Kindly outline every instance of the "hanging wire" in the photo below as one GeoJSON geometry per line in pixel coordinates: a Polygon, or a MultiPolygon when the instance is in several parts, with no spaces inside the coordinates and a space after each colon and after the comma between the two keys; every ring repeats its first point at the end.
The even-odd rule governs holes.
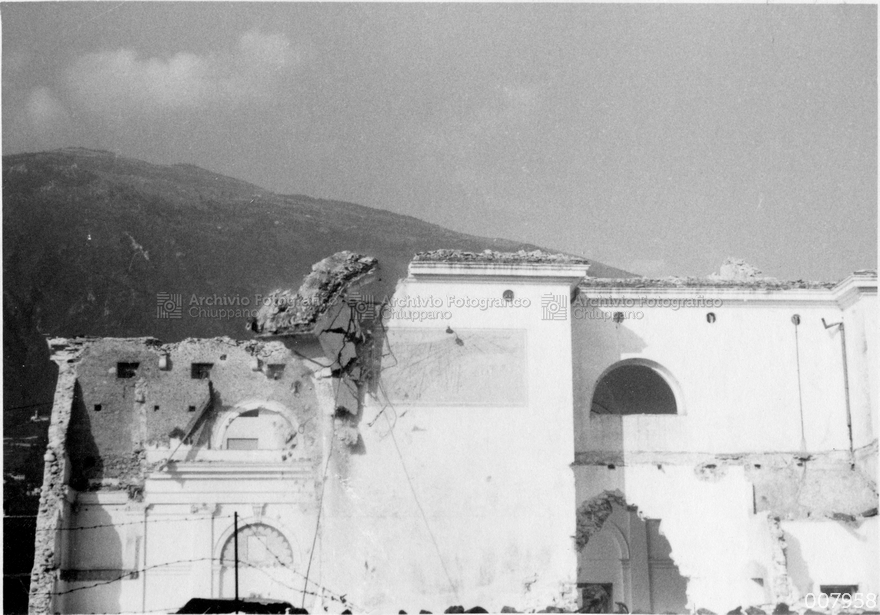
{"type": "MultiPolygon", "coordinates": [[[[327,474],[332,456],[335,435],[332,431],[330,434],[330,443],[326,462],[323,470],[321,492],[315,529],[306,572],[303,591],[308,587],[310,572],[315,550],[323,509],[323,502],[326,491],[326,486],[327,474]]],[[[337,384],[337,387],[334,400],[334,409],[338,400],[341,384],[337,384]]],[[[304,594],[301,604],[301,608],[304,608],[305,598],[304,594]]]]}
{"type": "Polygon", "coordinates": [[[796,359],[796,365],[798,389],[798,394],[801,436],[801,450],[806,451],[805,429],[804,424],[803,399],[801,377],[801,370],[799,360],[799,343],[798,326],[800,322],[800,316],[796,315],[791,319],[794,324],[796,359]]]}
{"type": "MultiPolygon", "coordinates": [[[[432,531],[425,512],[418,497],[411,477],[408,471],[394,433],[394,429],[389,418],[385,415],[389,425],[389,433],[400,461],[404,473],[416,504],[419,510],[440,562],[450,586],[458,601],[461,602],[455,583],[454,583],[448,570],[435,536],[432,531]]],[[[384,396],[388,399],[384,389],[380,382],[380,387],[384,396]]],[[[393,407],[392,403],[388,401],[389,405],[393,407]]]]}
{"type": "Polygon", "coordinates": [[[328,594],[333,599],[348,605],[355,606],[347,600],[346,601],[345,594],[339,594],[323,586],[315,581],[311,581],[304,575],[295,570],[292,566],[286,565],[262,538],[260,535],[255,533],[253,536],[262,543],[266,549],[280,566],[288,570],[298,576],[305,579],[328,594]]]}

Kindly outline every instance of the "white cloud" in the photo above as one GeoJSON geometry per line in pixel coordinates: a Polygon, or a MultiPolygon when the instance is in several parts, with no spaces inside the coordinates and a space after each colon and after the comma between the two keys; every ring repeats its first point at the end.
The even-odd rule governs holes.
{"type": "Polygon", "coordinates": [[[167,59],[153,57],[143,58],[130,49],[90,53],[79,58],[67,69],[65,81],[71,100],[80,108],[102,115],[128,119],[133,114],[199,109],[219,105],[233,106],[248,100],[261,98],[271,94],[280,79],[285,76],[284,69],[294,69],[299,63],[299,58],[289,40],[281,34],[268,34],[252,31],[240,37],[235,53],[198,55],[184,52],[178,53],[167,59]]]}
{"type": "Polygon", "coordinates": [[[35,89],[29,94],[26,105],[26,112],[31,128],[40,132],[48,132],[56,129],[67,122],[69,118],[68,114],[64,107],[47,87],[40,87],[35,89]]]}
{"type": "Polygon", "coordinates": [[[38,87],[22,92],[21,98],[16,97],[4,110],[3,123],[3,146],[9,151],[32,151],[56,148],[71,144],[75,126],[67,109],[51,89],[46,87],[38,87]]]}

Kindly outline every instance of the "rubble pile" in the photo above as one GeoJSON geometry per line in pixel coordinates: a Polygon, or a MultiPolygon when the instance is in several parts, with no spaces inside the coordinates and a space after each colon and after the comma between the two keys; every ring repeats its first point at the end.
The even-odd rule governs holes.
{"type": "Polygon", "coordinates": [[[797,280],[787,281],[760,275],[762,271],[740,259],[728,257],[717,272],[704,276],[670,276],[655,278],[640,277],[626,278],[587,278],[581,286],[627,288],[676,288],[699,287],[724,288],[742,288],[758,290],[823,289],[830,289],[836,286],[838,282],[797,280]]]}
{"type": "Polygon", "coordinates": [[[793,281],[782,281],[771,278],[755,278],[743,280],[737,279],[726,279],[719,277],[673,276],[658,278],[586,278],[579,284],[583,287],[622,289],[621,288],[645,289],[662,288],[686,288],[690,287],[705,288],[741,288],[757,290],[825,289],[830,289],[836,286],[838,282],[797,280],[793,281]]]}
{"type": "Polygon", "coordinates": [[[761,270],[747,263],[743,259],[739,259],[732,257],[728,257],[722,264],[718,273],[714,273],[707,276],[711,279],[733,280],[743,282],[762,280],[775,281],[775,279],[763,276],[761,276],[761,270]]]}
{"type": "Polygon", "coordinates": [[[587,259],[564,254],[550,253],[539,250],[529,251],[521,250],[517,252],[498,252],[487,249],[480,253],[449,249],[440,249],[431,251],[421,252],[415,255],[412,262],[479,263],[502,263],[520,264],[524,263],[547,264],[590,264],[587,259]]]}
{"type": "Polygon", "coordinates": [[[313,265],[311,273],[306,276],[298,291],[284,290],[277,290],[270,294],[257,314],[256,318],[249,323],[249,329],[256,333],[267,335],[281,335],[307,332],[311,330],[319,317],[337,301],[349,286],[375,271],[378,265],[377,259],[348,251],[342,251],[324,259],[313,265]]]}

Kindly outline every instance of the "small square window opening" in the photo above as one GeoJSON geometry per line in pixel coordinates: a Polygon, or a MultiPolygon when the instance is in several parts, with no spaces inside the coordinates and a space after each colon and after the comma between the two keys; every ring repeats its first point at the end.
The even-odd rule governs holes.
{"type": "Polygon", "coordinates": [[[209,379],[213,363],[192,363],[191,368],[191,379],[209,379]]]}
{"type": "Polygon", "coordinates": [[[135,377],[140,363],[134,362],[118,362],[117,364],[116,373],[118,379],[129,379],[135,377]]]}

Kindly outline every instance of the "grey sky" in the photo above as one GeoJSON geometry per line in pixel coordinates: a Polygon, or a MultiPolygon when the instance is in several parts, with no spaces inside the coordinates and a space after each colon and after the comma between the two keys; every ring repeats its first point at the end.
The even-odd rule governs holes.
{"type": "Polygon", "coordinates": [[[877,266],[877,22],[875,6],[442,4],[99,3],[3,3],[3,153],[40,150],[72,145],[100,148],[158,163],[188,162],[278,191],[349,201],[411,215],[461,231],[517,239],[586,256],[645,274],[701,275],[714,271],[726,256],[740,256],[771,275],[784,278],[838,279],[854,269],[877,266]]]}

